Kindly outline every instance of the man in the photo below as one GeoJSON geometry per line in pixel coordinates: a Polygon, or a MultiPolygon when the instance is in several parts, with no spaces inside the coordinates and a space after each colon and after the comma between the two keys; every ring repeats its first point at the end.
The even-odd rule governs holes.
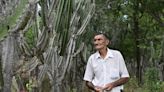
{"type": "Polygon", "coordinates": [[[122,92],[123,88],[123,84],[124,84],[128,81],[129,77],[129,73],[128,72],[123,58],[120,52],[116,50],[112,50],[107,47],[108,43],[109,45],[109,41],[108,38],[104,35],[106,34],[99,33],[94,36],[94,42],[95,48],[97,51],[97,52],[91,55],[88,60],[84,77],[85,82],[86,80],[86,85],[92,90],[95,92],[122,92]]]}

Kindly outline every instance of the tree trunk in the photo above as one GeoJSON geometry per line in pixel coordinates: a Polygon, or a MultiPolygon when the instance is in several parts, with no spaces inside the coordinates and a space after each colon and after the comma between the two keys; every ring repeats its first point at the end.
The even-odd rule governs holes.
{"type": "Polygon", "coordinates": [[[159,68],[160,72],[159,71],[160,76],[160,80],[163,81],[164,81],[164,40],[163,38],[162,47],[162,52],[159,64],[159,68]]]}
{"type": "Polygon", "coordinates": [[[136,55],[137,65],[136,77],[138,78],[138,83],[141,84],[142,80],[142,75],[141,60],[141,52],[140,47],[138,47],[140,43],[139,41],[140,37],[139,24],[139,1],[136,0],[134,3],[134,7],[133,20],[134,23],[133,28],[134,36],[135,44],[136,48],[135,46],[136,50],[134,51],[136,51],[136,55]]]}
{"type": "Polygon", "coordinates": [[[4,83],[3,84],[3,80],[2,67],[2,49],[3,45],[2,47],[2,41],[0,41],[0,92],[2,92],[2,88],[4,83]]]}
{"type": "MultiPolygon", "coordinates": [[[[160,63],[162,64],[159,64],[158,68],[159,66],[159,75],[160,81],[164,81],[164,63],[160,63]]],[[[162,62],[163,62],[163,61],[162,60],[162,62]]]]}

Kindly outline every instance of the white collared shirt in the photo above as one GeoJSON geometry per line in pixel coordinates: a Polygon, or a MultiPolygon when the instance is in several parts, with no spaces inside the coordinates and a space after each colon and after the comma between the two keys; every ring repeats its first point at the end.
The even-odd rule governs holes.
{"type": "MultiPolygon", "coordinates": [[[[122,77],[129,77],[129,74],[126,67],[123,57],[119,51],[115,50],[108,49],[106,57],[104,59],[100,56],[99,52],[97,52],[91,55],[88,60],[85,73],[84,78],[85,81],[89,81],[93,83],[95,86],[99,86],[103,87],[107,84],[115,81],[121,78],[122,77]]],[[[114,88],[109,92],[120,92],[120,89],[123,89],[123,86],[119,86],[114,88]]]]}

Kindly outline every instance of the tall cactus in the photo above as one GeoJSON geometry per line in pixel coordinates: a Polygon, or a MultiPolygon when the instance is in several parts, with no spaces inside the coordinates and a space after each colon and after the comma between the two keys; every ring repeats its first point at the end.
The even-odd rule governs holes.
{"type": "MultiPolygon", "coordinates": [[[[28,77],[30,81],[32,78],[32,84],[28,84],[28,87],[33,87],[28,90],[31,92],[42,92],[42,83],[47,75],[49,81],[50,79],[51,92],[66,92],[68,85],[64,84],[69,73],[75,56],[81,51],[84,46],[76,45],[77,41],[82,43],[82,40],[76,39],[86,32],[85,28],[89,22],[94,12],[95,5],[93,0],[42,0],[38,1],[34,0],[30,0],[27,8],[20,18],[15,27],[10,30],[7,39],[7,51],[4,58],[3,62],[4,66],[4,85],[3,92],[11,92],[11,83],[13,76],[17,76],[21,77],[22,73],[28,73],[28,77]],[[33,45],[30,45],[27,41],[26,35],[30,30],[33,36],[33,45]],[[37,5],[41,5],[41,19],[39,18],[37,10],[37,5]],[[20,66],[18,61],[22,61],[26,64],[21,65],[20,66]],[[23,59],[20,57],[24,57],[23,59]]],[[[19,81],[18,84],[19,86],[19,81]]]]}

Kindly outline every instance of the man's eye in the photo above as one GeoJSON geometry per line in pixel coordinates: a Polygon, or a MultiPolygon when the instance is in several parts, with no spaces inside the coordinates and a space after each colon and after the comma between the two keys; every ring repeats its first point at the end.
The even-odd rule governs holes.
{"type": "Polygon", "coordinates": [[[102,39],[94,39],[94,41],[100,41],[102,39]]]}

